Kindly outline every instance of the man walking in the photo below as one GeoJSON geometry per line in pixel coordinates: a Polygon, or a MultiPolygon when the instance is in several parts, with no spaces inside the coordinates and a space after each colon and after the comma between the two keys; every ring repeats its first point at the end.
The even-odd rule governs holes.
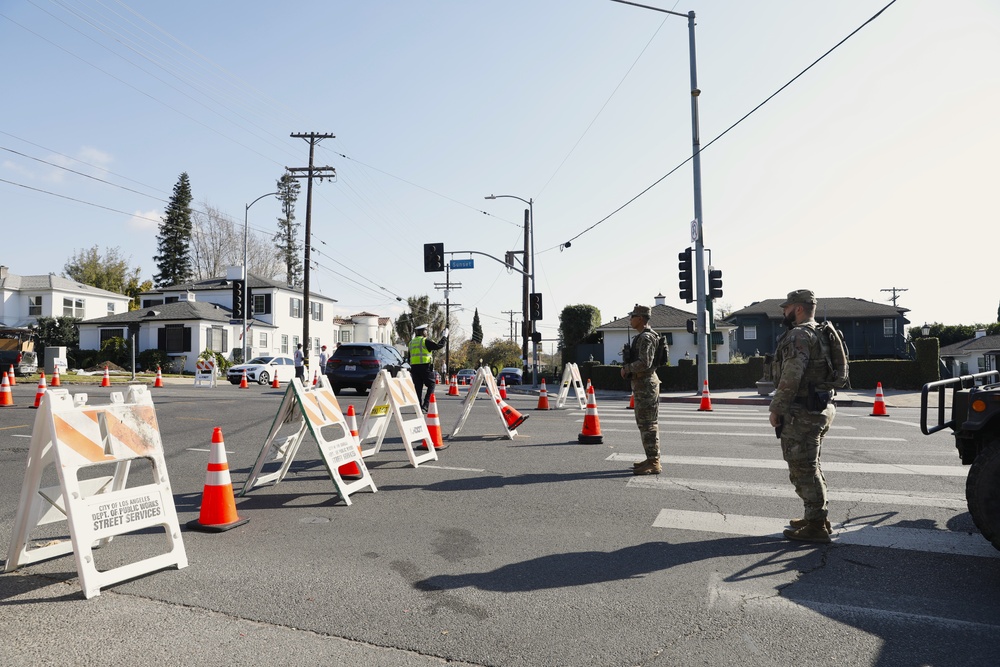
{"type": "Polygon", "coordinates": [[[832,365],[828,341],[818,333],[815,319],[816,299],[812,291],[803,289],[790,292],[781,306],[785,325],[789,330],[779,339],[772,367],[775,391],[769,410],[769,420],[780,439],[783,456],[788,465],[790,481],[804,504],[804,517],[790,520],[790,528],[782,532],[787,539],[810,542],[829,543],[831,531],[828,515],[827,486],[820,466],[821,444],[836,414],[831,381],[832,365]]]}
{"type": "Polygon", "coordinates": [[[656,373],[655,360],[659,337],[648,324],[651,312],[649,307],[636,304],[629,316],[631,328],[638,332],[628,348],[621,372],[623,378],[631,378],[635,407],[635,417],[646,459],[633,465],[633,475],[659,474],[661,470],[658,425],[659,389],[660,381],[656,373]]]}
{"type": "Polygon", "coordinates": [[[304,355],[302,351],[302,344],[299,342],[293,356],[295,373],[295,377],[304,382],[304,355]]]}
{"type": "Polygon", "coordinates": [[[409,344],[409,361],[411,368],[410,372],[412,377],[418,400],[424,413],[428,410],[430,397],[436,385],[432,361],[432,351],[444,348],[448,335],[448,327],[444,330],[441,341],[436,343],[426,338],[428,325],[424,324],[414,327],[414,335],[409,344]],[[424,387],[428,388],[426,394],[421,398],[424,387]]]}

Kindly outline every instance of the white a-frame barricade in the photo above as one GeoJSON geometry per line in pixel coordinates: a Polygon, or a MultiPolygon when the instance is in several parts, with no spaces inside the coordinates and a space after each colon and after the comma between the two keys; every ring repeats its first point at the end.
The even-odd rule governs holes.
{"type": "Polygon", "coordinates": [[[362,450],[362,456],[368,457],[378,453],[388,428],[390,417],[394,419],[402,439],[407,456],[411,465],[417,467],[420,463],[430,460],[438,460],[438,456],[427,427],[411,377],[406,370],[400,370],[396,377],[392,377],[386,369],[379,372],[374,381],[364,411],[363,419],[359,431],[359,438],[362,450]],[[426,443],[428,452],[419,454],[414,451],[414,445],[420,446],[426,443]],[[366,444],[374,442],[371,447],[366,448],[366,444]]]}
{"type": "Polygon", "coordinates": [[[586,401],[586,391],[583,385],[578,366],[574,363],[567,363],[564,369],[560,390],[556,402],[556,408],[561,409],[565,407],[570,385],[572,385],[580,409],[585,410],[587,406],[586,401]]]}
{"type": "MultiPolygon", "coordinates": [[[[157,420],[150,393],[144,385],[128,386],[127,394],[112,392],[109,405],[87,406],[87,394],[70,395],[67,389],[50,389],[44,394],[35,418],[26,471],[5,568],[7,573],[21,566],[73,552],[83,594],[87,599],[99,595],[103,587],[171,566],[183,569],[188,564],[167,472],[157,420]],[[156,527],[164,528],[166,539],[165,552],[141,560],[101,571],[95,563],[95,547],[105,547],[117,536],[156,527]],[[70,539],[33,535],[37,527],[66,521],[70,539]],[[128,485],[132,462],[149,461],[150,470],[134,471],[133,480],[151,474],[151,483],[128,485]],[[58,485],[42,486],[53,481],[57,477],[58,485]],[[110,475],[98,476],[106,468],[110,475]]],[[[152,540],[154,536],[144,535],[136,539],[152,540]]]]}
{"type": "Polygon", "coordinates": [[[336,487],[338,493],[347,505],[351,505],[350,494],[367,487],[376,492],[376,487],[362,459],[358,440],[352,434],[329,382],[325,376],[320,376],[317,386],[307,387],[297,377],[291,380],[259,456],[239,495],[243,496],[251,489],[268,484],[280,482],[286,475],[306,435],[310,434],[317,444],[322,459],[336,487]],[[361,472],[361,478],[347,482],[338,469],[348,462],[355,462],[361,472]],[[263,474],[264,465],[280,463],[278,470],[263,474]]]}
{"type": "Polygon", "coordinates": [[[467,419],[481,387],[485,387],[486,391],[494,410],[504,427],[504,431],[511,441],[517,434],[516,429],[511,430],[507,428],[507,423],[499,403],[499,390],[491,370],[485,366],[478,369],[462,405],[462,412],[456,424],[448,438],[453,438],[460,432],[467,419]]]}

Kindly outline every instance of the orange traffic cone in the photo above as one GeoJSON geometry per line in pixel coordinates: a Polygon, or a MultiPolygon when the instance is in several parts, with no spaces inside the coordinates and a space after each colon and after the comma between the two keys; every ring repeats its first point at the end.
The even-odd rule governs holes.
{"type": "MultiPolygon", "coordinates": [[[[363,474],[356,462],[352,461],[342,465],[337,469],[342,477],[360,478],[363,474]]],[[[348,428],[352,436],[358,438],[358,431],[355,411],[353,405],[349,405],[345,416],[348,428]]],[[[359,454],[361,449],[359,444],[358,448],[359,454]]]]}
{"type": "Polygon", "coordinates": [[[14,406],[13,398],[9,383],[7,372],[4,372],[2,378],[2,384],[0,384],[0,407],[14,406]]]}
{"type": "Polygon", "coordinates": [[[502,399],[506,400],[508,396],[507,395],[505,380],[504,378],[501,378],[499,389],[499,394],[502,399]]]}
{"type": "Polygon", "coordinates": [[[244,389],[248,388],[248,385],[246,371],[244,368],[242,372],[242,377],[241,381],[239,385],[239,388],[244,389]]]}
{"type": "Polygon", "coordinates": [[[635,410],[634,391],[630,396],[630,402],[627,408],[627,409],[631,410],[635,410]]]}
{"type": "Polygon", "coordinates": [[[314,387],[318,386],[318,371],[314,371],[314,376],[312,384],[313,388],[314,387]]]}
{"type": "Polygon", "coordinates": [[[57,387],[61,386],[60,379],[59,368],[58,364],[54,364],[52,379],[50,385],[52,387],[57,387]]]}
{"type": "Polygon", "coordinates": [[[40,378],[33,407],[34,408],[39,408],[43,395],[47,392],[46,386],[44,372],[40,372],[40,378]]]}
{"type": "MultiPolygon", "coordinates": [[[[448,445],[443,442],[441,427],[437,410],[435,394],[431,394],[429,400],[427,418],[427,430],[431,437],[430,441],[433,445],[435,449],[445,449],[448,445]]],[[[425,438],[422,448],[428,449],[428,442],[425,438]]]]}
{"type": "Polygon", "coordinates": [[[154,388],[161,388],[164,386],[163,382],[161,369],[159,365],[158,365],[155,379],[154,384],[154,388]]]}
{"type": "Polygon", "coordinates": [[[271,385],[272,388],[280,388],[280,384],[278,376],[278,371],[275,367],[274,374],[271,385]]]}
{"type": "Polygon", "coordinates": [[[585,418],[584,418],[582,430],[578,437],[578,442],[582,444],[603,444],[603,439],[596,403],[596,397],[592,386],[588,386],[587,395],[588,399],[585,418]]]}
{"type": "Polygon", "coordinates": [[[513,431],[527,419],[531,415],[523,415],[506,403],[503,399],[498,396],[496,401],[501,410],[503,416],[507,425],[508,430],[513,431]]]}
{"type": "Polygon", "coordinates": [[[701,411],[712,411],[713,409],[711,404],[708,380],[706,379],[703,384],[703,388],[701,401],[698,410],[701,411]]]}
{"type": "Polygon", "coordinates": [[[208,465],[199,518],[187,523],[188,528],[205,532],[222,532],[246,523],[250,519],[240,519],[237,515],[232,485],[221,428],[216,427],[213,432],[208,465]]]}
{"type": "Polygon", "coordinates": [[[885,405],[883,391],[881,383],[879,381],[877,384],[875,400],[872,412],[870,416],[888,416],[885,405]]]}
{"type": "Polygon", "coordinates": [[[457,379],[455,375],[452,374],[447,395],[452,396],[458,396],[460,395],[458,390],[457,379]]]}
{"type": "Polygon", "coordinates": [[[548,400],[546,385],[544,377],[541,379],[541,383],[538,404],[535,410],[549,410],[550,408],[548,400]]]}
{"type": "Polygon", "coordinates": [[[103,378],[100,387],[110,387],[111,383],[109,373],[108,367],[106,364],[103,378]]]}
{"type": "Polygon", "coordinates": [[[8,379],[10,387],[16,386],[14,366],[11,363],[9,373],[9,379],[8,379]]]}

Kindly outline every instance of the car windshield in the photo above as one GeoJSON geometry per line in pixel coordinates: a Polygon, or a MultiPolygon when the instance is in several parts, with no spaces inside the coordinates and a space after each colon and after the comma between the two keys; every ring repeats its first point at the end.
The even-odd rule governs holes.
{"type": "Polygon", "coordinates": [[[517,374],[521,374],[521,370],[519,369],[513,368],[507,367],[509,368],[502,368],[501,373],[517,374]]]}
{"type": "Polygon", "coordinates": [[[335,352],[334,357],[340,358],[349,357],[369,357],[374,356],[375,352],[373,347],[367,346],[342,346],[335,352]]]}
{"type": "Polygon", "coordinates": [[[265,365],[269,363],[274,357],[257,357],[250,360],[248,364],[252,365],[256,364],[257,365],[265,365]]]}

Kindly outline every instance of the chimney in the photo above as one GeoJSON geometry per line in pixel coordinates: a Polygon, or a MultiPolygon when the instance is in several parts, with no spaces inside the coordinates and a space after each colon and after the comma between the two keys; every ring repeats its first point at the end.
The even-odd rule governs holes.
{"type": "Polygon", "coordinates": [[[975,332],[975,339],[978,339],[986,336],[986,330],[984,329],[980,329],[975,332]]]}
{"type": "Polygon", "coordinates": [[[0,281],[4,280],[7,278],[8,274],[8,267],[0,265],[0,281]]]}
{"type": "Polygon", "coordinates": [[[666,297],[661,293],[654,297],[654,305],[657,306],[665,305],[665,301],[666,297]]]}

